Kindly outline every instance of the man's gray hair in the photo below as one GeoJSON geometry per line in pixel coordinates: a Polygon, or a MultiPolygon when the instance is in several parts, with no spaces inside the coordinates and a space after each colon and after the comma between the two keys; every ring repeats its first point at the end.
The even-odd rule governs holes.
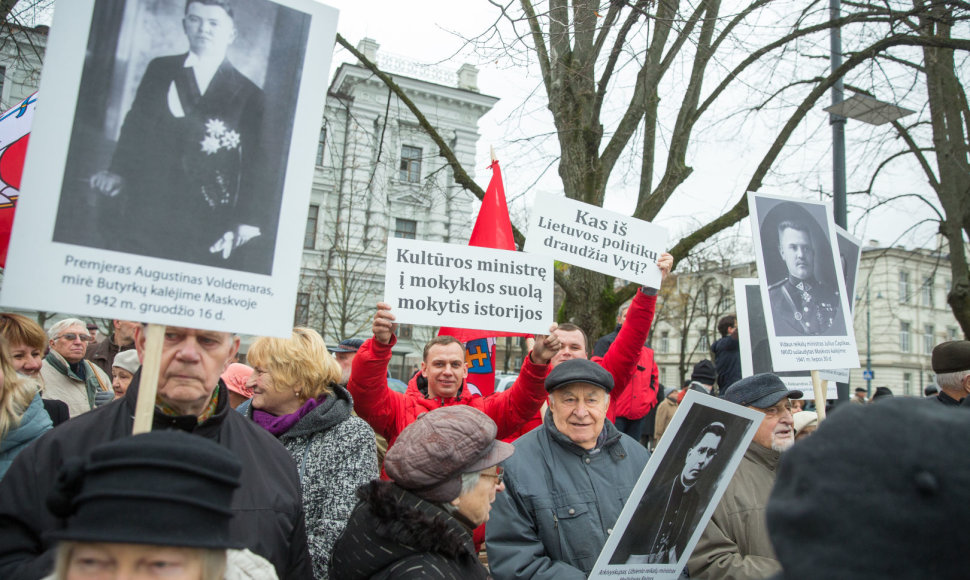
{"type": "Polygon", "coordinates": [[[970,373],[970,369],[947,373],[943,373],[936,375],[936,381],[940,388],[946,391],[950,391],[961,390],[963,381],[970,373]]]}
{"type": "Polygon", "coordinates": [[[69,327],[78,325],[84,328],[85,332],[87,332],[86,323],[80,319],[74,318],[67,318],[52,325],[48,332],[48,337],[52,340],[56,339],[64,331],[69,327]]]}

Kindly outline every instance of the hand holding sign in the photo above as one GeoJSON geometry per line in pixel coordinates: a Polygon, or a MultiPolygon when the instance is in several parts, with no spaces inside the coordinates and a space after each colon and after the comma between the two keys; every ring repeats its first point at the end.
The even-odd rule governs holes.
{"type": "Polygon", "coordinates": [[[657,265],[661,272],[661,284],[667,277],[671,271],[674,263],[673,256],[667,252],[663,252],[657,262],[657,265]]]}
{"type": "Polygon", "coordinates": [[[550,326],[549,335],[535,335],[535,342],[530,357],[533,363],[538,364],[548,364],[551,359],[558,352],[561,347],[561,343],[555,333],[558,327],[557,323],[550,326]]]}
{"type": "Polygon", "coordinates": [[[384,302],[377,303],[377,309],[372,326],[374,337],[383,344],[389,344],[396,329],[395,316],[390,312],[391,306],[384,302]]]}

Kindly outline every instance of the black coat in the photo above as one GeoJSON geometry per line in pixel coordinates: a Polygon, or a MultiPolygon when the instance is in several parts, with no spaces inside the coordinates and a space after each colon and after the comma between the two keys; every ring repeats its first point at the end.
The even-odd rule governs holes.
{"type": "Polygon", "coordinates": [[[437,505],[425,501],[390,482],[375,480],[359,488],[357,494],[360,499],[343,533],[334,546],[330,569],[330,579],[337,580],[419,578],[439,580],[466,580],[491,578],[480,562],[474,549],[471,530],[437,505]]]}
{"type": "MultiPolygon", "coordinates": [[[[290,454],[272,435],[229,407],[226,387],[221,382],[215,414],[199,426],[192,416],[169,417],[156,410],[152,429],[179,429],[213,440],[234,452],[242,464],[241,485],[233,497],[234,518],[231,524],[232,539],[273,563],[281,579],[312,579],[298,474],[290,454]]],[[[99,444],[124,437],[131,433],[140,376],[137,372],[125,397],[77,417],[49,432],[19,454],[0,484],[0,578],[11,580],[40,578],[51,572],[55,545],[44,534],[64,525],[46,510],[46,498],[56,479],[57,470],[67,458],[84,456],[99,444]]]]}

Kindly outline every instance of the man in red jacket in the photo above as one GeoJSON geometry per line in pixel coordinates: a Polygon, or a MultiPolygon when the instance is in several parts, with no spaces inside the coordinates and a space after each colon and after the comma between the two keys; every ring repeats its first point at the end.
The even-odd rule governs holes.
{"type": "Polygon", "coordinates": [[[465,392],[465,379],[468,374],[463,344],[452,336],[438,336],[425,346],[421,371],[412,378],[405,393],[398,393],[387,388],[386,377],[392,349],[396,342],[394,317],[388,304],[380,302],[372,326],[374,336],[363,343],[353,361],[348,388],[353,397],[355,410],[378,434],[386,438],[390,447],[404,428],[424,413],[440,407],[461,404],[472,406],[486,413],[498,426],[497,439],[503,439],[514,433],[539,411],[546,398],[544,382],[550,360],[559,348],[559,341],[555,334],[537,337],[535,347],[525,359],[518,378],[508,390],[483,397],[465,392]]]}
{"type": "MultiPolygon", "coordinates": [[[[606,417],[615,424],[618,408],[618,402],[624,401],[628,385],[635,379],[635,371],[652,324],[654,316],[657,296],[659,289],[644,287],[637,291],[625,315],[625,322],[618,331],[616,337],[603,356],[593,356],[592,360],[607,370],[613,376],[614,384],[606,417]]],[[[562,323],[553,332],[558,339],[561,347],[549,363],[550,370],[563,361],[576,358],[589,360],[587,336],[581,328],[572,323],[562,323]]],[[[505,441],[511,441],[539,426],[544,419],[538,413],[505,441]]],[[[673,257],[668,253],[663,253],[657,263],[661,271],[663,281],[672,269],[673,257]]]]}

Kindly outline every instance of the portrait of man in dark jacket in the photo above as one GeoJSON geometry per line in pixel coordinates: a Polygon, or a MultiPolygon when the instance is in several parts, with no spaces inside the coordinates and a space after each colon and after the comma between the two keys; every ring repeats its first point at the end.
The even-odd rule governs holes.
{"type": "Polygon", "coordinates": [[[645,563],[668,564],[676,563],[683,554],[686,546],[711,496],[712,488],[707,480],[708,470],[717,454],[726,432],[724,423],[714,422],[703,427],[683,457],[680,471],[656,484],[652,484],[641,500],[624,535],[620,541],[610,560],[610,564],[636,564],[645,563]]]}

